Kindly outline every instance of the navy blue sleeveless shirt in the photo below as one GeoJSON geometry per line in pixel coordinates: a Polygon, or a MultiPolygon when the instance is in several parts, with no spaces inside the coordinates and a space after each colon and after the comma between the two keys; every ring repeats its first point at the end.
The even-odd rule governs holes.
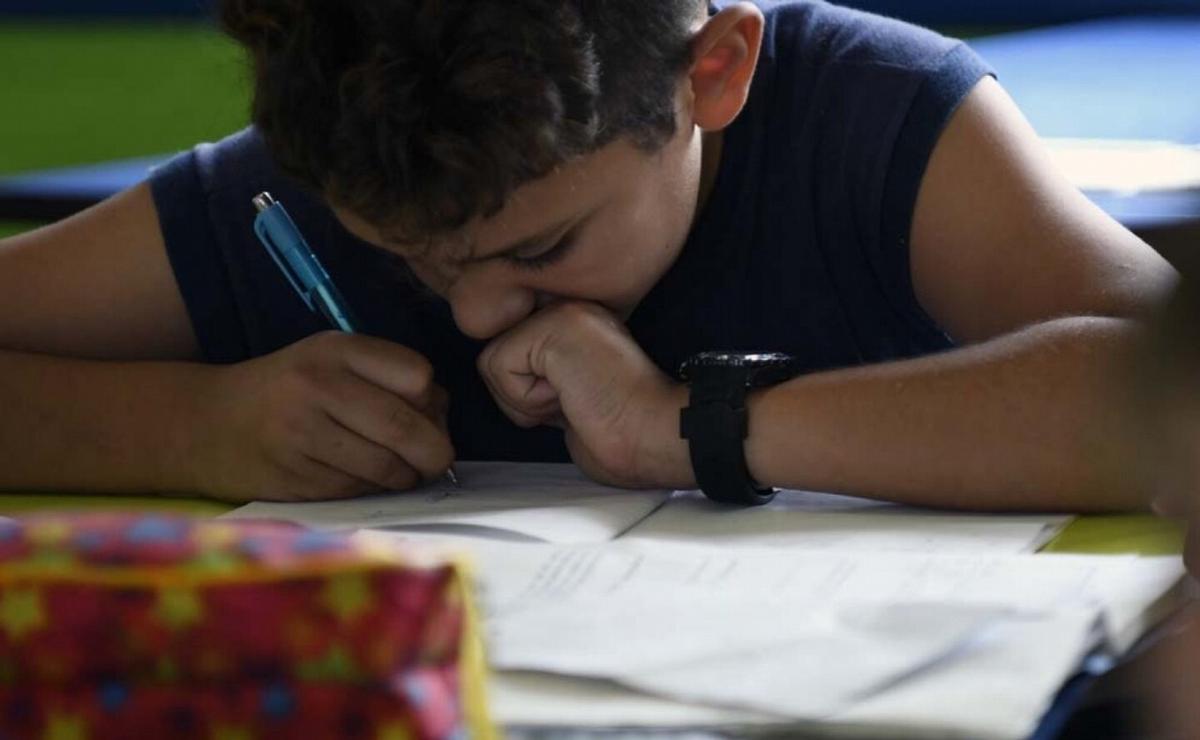
{"type": "MultiPolygon", "coordinates": [[[[810,0],[759,1],[767,20],[761,59],[746,108],[727,130],[715,185],[676,262],[627,321],[630,331],[651,360],[672,376],[690,353],[713,349],[783,351],[796,356],[809,371],[891,360],[944,350],[953,344],[917,304],[909,272],[908,239],[917,192],[931,150],[955,108],[989,69],[965,45],[911,25],[810,0]]],[[[504,418],[475,371],[475,358],[483,345],[457,331],[447,304],[417,287],[401,262],[349,236],[321,201],[278,174],[257,132],[249,128],[218,143],[198,146],[152,173],[151,185],[169,257],[206,361],[228,364],[268,353],[329,327],[307,310],[253,235],[251,197],[267,189],[285,204],[369,333],[407,345],[429,357],[451,398],[450,429],[459,459],[568,460],[560,431],[552,429],[521,430],[504,418]]]]}

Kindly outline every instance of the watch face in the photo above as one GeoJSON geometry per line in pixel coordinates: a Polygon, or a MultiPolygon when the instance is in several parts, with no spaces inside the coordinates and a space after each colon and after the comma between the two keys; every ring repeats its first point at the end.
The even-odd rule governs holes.
{"type": "Polygon", "coordinates": [[[790,355],[779,353],[759,353],[725,352],[714,351],[699,353],[686,360],[681,367],[680,374],[684,380],[692,380],[697,373],[707,368],[719,368],[744,369],[748,374],[748,381],[757,386],[756,380],[761,377],[763,382],[777,382],[795,374],[795,361],[790,355]]]}

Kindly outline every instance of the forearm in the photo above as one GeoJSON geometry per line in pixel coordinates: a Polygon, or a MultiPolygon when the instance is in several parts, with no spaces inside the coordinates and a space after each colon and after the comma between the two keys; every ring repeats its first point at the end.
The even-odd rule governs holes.
{"type": "Polygon", "coordinates": [[[188,491],[189,481],[184,470],[194,422],[201,407],[203,379],[213,368],[181,363],[124,363],[91,361],[0,351],[0,462],[0,490],[66,490],[86,492],[188,491]]]}
{"type": "Polygon", "coordinates": [[[752,473],[761,483],[785,487],[846,492],[922,505],[977,509],[1106,510],[1143,506],[1145,500],[1121,465],[1124,453],[1121,406],[1123,360],[1140,329],[1134,321],[1073,318],[1044,323],[979,345],[920,359],[810,375],[759,393],[751,400],[747,459],[752,473]]]}

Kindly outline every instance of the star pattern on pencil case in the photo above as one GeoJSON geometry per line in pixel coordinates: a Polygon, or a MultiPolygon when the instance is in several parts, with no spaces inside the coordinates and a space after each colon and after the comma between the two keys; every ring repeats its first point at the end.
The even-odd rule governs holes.
{"type": "Polygon", "coordinates": [[[40,592],[34,588],[23,588],[17,587],[4,590],[0,597],[0,625],[13,640],[18,641],[34,630],[44,626],[45,616],[40,592]]]}
{"type": "Polygon", "coordinates": [[[247,740],[280,736],[313,737],[340,736],[351,726],[362,738],[465,738],[467,722],[465,685],[481,690],[482,662],[463,663],[464,646],[474,641],[465,577],[455,564],[423,555],[406,560],[377,546],[361,547],[348,537],[274,522],[236,521],[213,522],[176,516],[97,513],[0,524],[0,709],[0,737],[95,740],[172,735],[247,740]]]}

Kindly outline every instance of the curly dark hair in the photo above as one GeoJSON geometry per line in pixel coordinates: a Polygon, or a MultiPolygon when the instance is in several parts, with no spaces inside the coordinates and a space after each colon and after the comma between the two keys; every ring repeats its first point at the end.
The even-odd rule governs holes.
{"type": "Polygon", "coordinates": [[[495,214],[517,187],[624,135],[649,152],[661,146],[675,131],[677,83],[689,62],[690,26],[706,4],[700,0],[222,0],[219,15],[224,30],[248,50],[254,73],[253,119],[282,170],[396,238],[413,242],[456,231],[476,217],[495,214]]]}

